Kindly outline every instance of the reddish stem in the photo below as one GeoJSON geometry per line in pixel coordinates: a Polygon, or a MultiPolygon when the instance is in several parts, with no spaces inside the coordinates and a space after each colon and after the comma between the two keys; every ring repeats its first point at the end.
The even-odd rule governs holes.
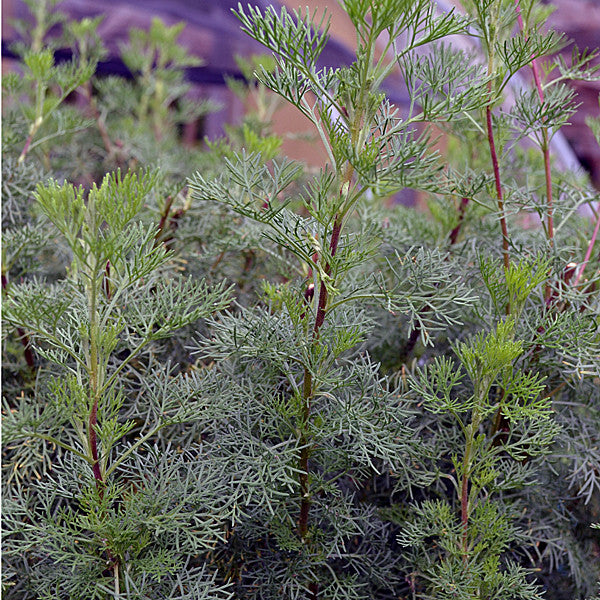
{"type": "Polygon", "coordinates": [[[110,262],[108,259],[105,268],[105,273],[103,279],[103,289],[108,300],[111,300],[112,292],[110,284],[110,262]]]}
{"type": "MultiPolygon", "coordinates": [[[[309,462],[310,450],[307,437],[303,434],[300,439],[302,447],[299,463],[300,472],[299,479],[302,497],[298,525],[298,531],[301,538],[305,539],[308,532],[308,524],[310,505],[309,482],[309,462]]],[[[313,340],[318,339],[319,331],[325,320],[328,296],[328,292],[325,283],[321,280],[317,313],[313,330],[313,340]]],[[[312,376],[309,370],[305,368],[303,393],[304,401],[303,421],[305,426],[310,418],[312,390],[312,376]]],[[[341,215],[337,215],[333,227],[330,242],[330,254],[333,259],[335,255],[339,244],[341,229],[341,215]]],[[[331,272],[331,262],[325,265],[324,272],[328,277],[331,272]]],[[[314,584],[313,598],[317,599],[318,584],[314,584]]]]}
{"type": "MultiPolygon", "coordinates": [[[[93,404],[88,423],[89,427],[89,432],[88,437],[90,449],[93,461],[92,469],[96,485],[100,500],[103,500],[104,496],[104,482],[100,468],[97,441],[97,435],[96,431],[98,407],[98,400],[96,399],[93,404]]],[[[114,556],[107,544],[106,549],[106,553],[110,562],[114,567],[119,565],[119,558],[114,556]]]]}
{"type": "Polygon", "coordinates": [[[600,210],[599,210],[596,221],[596,224],[585,255],[584,260],[575,279],[573,283],[573,287],[577,286],[590,259],[598,234],[600,227],[600,210]]]}
{"type": "Polygon", "coordinates": [[[155,236],[155,247],[161,239],[164,234],[165,228],[170,215],[170,212],[174,199],[170,194],[166,200],[164,209],[161,213],[161,217],[158,226],[157,232],[155,236]]]}
{"type": "MultiPolygon", "coordinates": [[[[23,347],[24,357],[27,364],[30,369],[33,370],[35,369],[35,359],[29,338],[22,328],[17,328],[17,333],[19,340],[23,347]]],[[[8,285],[8,281],[6,275],[3,273],[1,276],[1,280],[2,290],[5,291],[8,285]]]]}
{"type": "MultiPolygon", "coordinates": [[[[328,297],[327,289],[323,280],[320,286],[319,301],[316,318],[313,330],[313,338],[318,337],[319,330],[324,322],[328,297]]],[[[330,242],[330,249],[331,257],[335,256],[339,242],[339,240],[341,229],[341,221],[338,216],[335,221],[332,232],[332,236],[330,242]]],[[[324,270],[326,276],[329,276],[331,272],[331,267],[330,263],[327,263],[324,270]]]]}
{"type": "Polygon", "coordinates": [[[24,162],[25,158],[27,155],[31,144],[33,139],[33,133],[30,133],[27,138],[25,142],[24,146],[18,159],[18,164],[20,164],[24,162]]]}
{"type": "MultiPolygon", "coordinates": [[[[98,109],[93,95],[91,82],[89,80],[84,87],[86,94],[86,99],[92,115],[96,121],[98,129],[106,151],[109,157],[117,154],[115,148],[116,145],[112,143],[105,124],[102,119],[101,113],[98,109]]],[[[122,160],[118,155],[117,158],[117,163],[121,166],[122,160]]]]}
{"type": "MultiPolygon", "coordinates": [[[[542,148],[544,164],[546,187],[547,209],[547,235],[551,247],[554,247],[554,230],[553,207],[552,179],[551,174],[550,153],[548,128],[542,127],[542,148]]],[[[544,101],[544,94],[538,67],[536,57],[532,54],[531,61],[531,67],[540,103],[543,107],[544,101]]],[[[515,0],[515,7],[518,23],[521,31],[524,32],[525,28],[520,7],[520,0],[515,0]]],[[[547,302],[552,292],[549,282],[548,281],[545,288],[545,298],[547,302]]],[[[526,40],[529,36],[525,35],[526,40]]]]}
{"type": "Polygon", "coordinates": [[[89,419],[89,441],[90,449],[93,461],[94,461],[92,466],[94,477],[96,481],[96,486],[102,499],[104,493],[103,486],[104,482],[102,476],[99,463],[96,428],[97,422],[98,402],[96,398],[93,404],[89,419]]]}
{"type": "MultiPolygon", "coordinates": [[[[462,197],[458,212],[458,223],[454,229],[450,232],[449,241],[450,246],[454,245],[456,242],[464,220],[466,209],[470,200],[468,197],[462,197]]],[[[409,337],[403,350],[403,356],[407,356],[412,352],[421,333],[421,327],[417,321],[409,337]]],[[[432,309],[425,307],[421,312],[422,314],[432,309]]]]}
{"type": "MultiPolygon", "coordinates": [[[[532,70],[538,93],[539,98],[541,103],[545,102],[544,101],[544,95],[536,59],[535,56],[532,56],[531,64],[532,70]]],[[[520,0],[515,0],[515,6],[517,17],[518,23],[521,31],[524,32],[524,23],[522,17],[520,6],[520,0]]]]}
{"type": "Polygon", "coordinates": [[[449,238],[450,246],[455,244],[463,222],[467,206],[469,202],[469,197],[463,197],[460,204],[458,214],[458,222],[456,226],[451,230],[449,238]]]}
{"type": "MultiPolygon", "coordinates": [[[[498,158],[495,143],[492,121],[492,113],[490,105],[486,106],[486,117],[488,140],[493,167],[497,199],[500,216],[500,220],[502,233],[503,259],[505,272],[510,268],[509,249],[509,239],[506,218],[504,210],[504,205],[503,192],[501,182],[498,158]]],[[[491,95],[491,82],[488,86],[488,90],[491,95]]]]}
{"type": "Polygon", "coordinates": [[[21,328],[17,328],[17,333],[19,337],[21,343],[24,349],[23,351],[25,360],[28,366],[31,370],[35,370],[35,360],[31,345],[30,339],[27,335],[21,328]]]}

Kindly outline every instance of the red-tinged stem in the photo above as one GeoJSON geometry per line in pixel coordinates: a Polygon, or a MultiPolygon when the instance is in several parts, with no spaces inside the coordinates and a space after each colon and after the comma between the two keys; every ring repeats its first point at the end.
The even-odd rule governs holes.
{"type": "MultiPolygon", "coordinates": [[[[554,247],[554,234],[553,201],[552,183],[550,157],[549,135],[547,127],[542,127],[542,144],[541,148],[543,153],[546,187],[547,209],[547,236],[551,247],[554,247]]],[[[531,67],[540,103],[543,107],[544,101],[544,94],[538,67],[536,57],[532,55],[531,60],[531,67]]],[[[518,23],[521,31],[524,32],[525,28],[520,7],[520,0],[515,0],[515,7],[518,23]]],[[[549,282],[547,283],[545,289],[545,298],[547,302],[552,292],[549,282]]]]}
{"type": "Polygon", "coordinates": [[[103,497],[104,489],[103,491],[104,481],[100,469],[97,442],[97,437],[96,430],[97,422],[98,402],[96,398],[93,404],[89,419],[89,443],[91,455],[94,462],[92,468],[94,477],[96,481],[96,485],[101,498],[103,497]]]}
{"type": "MultiPolygon", "coordinates": [[[[299,479],[302,497],[298,525],[298,531],[301,538],[305,539],[308,532],[308,522],[310,506],[309,475],[309,463],[310,449],[307,438],[304,433],[300,439],[302,447],[299,463],[300,474],[299,479]]],[[[313,340],[317,339],[326,316],[328,293],[325,283],[321,280],[317,311],[313,331],[313,340]]],[[[312,391],[312,373],[305,367],[303,390],[304,405],[303,416],[303,424],[306,425],[310,419],[312,391]]],[[[333,227],[329,246],[331,258],[335,256],[338,248],[341,230],[342,216],[337,214],[333,227]]],[[[331,272],[331,263],[326,263],[324,272],[328,277],[331,272]]],[[[318,591],[318,584],[314,583],[315,589],[313,596],[316,600],[318,591]]]]}
{"type": "Polygon", "coordinates": [[[105,267],[105,271],[103,279],[103,289],[108,300],[111,300],[112,292],[110,282],[110,262],[108,259],[105,267]]]}
{"type": "Polygon", "coordinates": [[[97,421],[98,403],[96,399],[92,407],[89,418],[89,440],[91,455],[94,461],[93,468],[94,477],[98,483],[102,483],[103,479],[100,470],[97,443],[97,436],[96,431],[97,421]]]}
{"type": "MultiPolygon", "coordinates": [[[[98,402],[96,398],[93,404],[88,423],[89,427],[88,439],[92,458],[94,462],[92,468],[97,490],[101,501],[104,497],[104,480],[100,468],[97,444],[97,437],[96,430],[97,422],[98,402]]],[[[106,553],[109,560],[112,565],[115,578],[115,585],[118,590],[118,578],[119,558],[115,556],[107,545],[106,553]]]]}
{"type": "Polygon", "coordinates": [[[477,428],[476,423],[479,419],[475,417],[475,411],[474,409],[472,420],[470,425],[467,429],[467,433],[465,451],[463,459],[463,467],[462,480],[460,494],[461,514],[462,536],[462,549],[463,561],[466,565],[468,561],[468,538],[469,512],[469,478],[471,467],[471,456],[473,440],[473,433],[477,428]]]}
{"type": "Polygon", "coordinates": [[[464,218],[467,206],[469,202],[469,197],[462,197],[458,212],[458,222],[456,226],[451,230],[449,238],[450,245],[454,245],[456,243],[464,218]]]}
{"type": "MultiPolygon", "coordinates": [[[[554,229],[553,206],[552,181],[550,159],[549,137],[547,128],[543,127],[542,132],[543,145],[542,147],[544,162],[546,186],[547,210],[547,237],[552,249],[554,246],[554,229]]],[[[548,280],[545,286],[544,297],[547,302],[552,294],[552,289],[548,280]]]]}
{"type": "Polygon", "coordinates": [[[220,263],[224,257],[225,255],[225,250],[223,250],[217,257],[213,264],[212,265],[209,270],[210,273],[213,273],[216,268],[220,263]]]}
{"type": "MultiPolygon", "coordinates": [[[[313,338],[318,337],[319,330],[324,322],[328,297],[327,289],[324,281],[322,281],[320,286],[319,301],[316,318],[313,330],[313,338]]],[[[330,249],[331,257],[334,257],[337,251],[341,229],[341,219],[338,214],[334,223],[330,244],[330,249]]],[[[331,272],[331,266],[328,262],[325,267],[324,271],[327,276],[329,276],[331,272]]]]}
{"type": "MultiPolygon", "coordinates": [[[[538,93],[539,98],[541,103],[545,102],[544,101],[544,94],[538,67],[537,62],[535,56],[532,56],[531,64],[532,70],[538,93]]],[[[520,0],[515,0],[515,7],[517,15],[517,18],[520,30],[523,32],[525,29],[520,6],[520,0]]]]}
{"type": "Polygon", "coordinates": [[[35,360],[31,345],[30,339],[27,335],[21,328],[17,328],[17,333],[19,337],[20,341],[24,348],[23,352],[25,360],[28,366],[31,370],[35,370],[35,360]]]}
{"type": "Polygon", "coordinates": [[[573,287],[577,287],[585,269],[591,257],[593,250],[598,234],[600,227],[600,210],[599,210],[596,221],[596,224],[585,255],[584,260],[575,279],[573,283],[573,287]]]}
{"type": "MultiPolygon", "coordinates": [[[[24,357],[27,364],[30,369],[33,370],[35,369],[35,359],[29,338],[22,328],[17,328],[17,333],[19,340],[23,347],[24,357]]],[[[8,280],[6,275],[2,272],[1,278],[1,282],[2,290],[5,291],[8,285],[8,280]]]]}
{"type": "MultiPolygon", "coordinates": [[[[310,505],[309,478],[309,463],[310,449],[308,445],[308,440],[304,432],[299,440],[302,447],[299,463],[300,472],[299,479],[301,491],[301,502],[300,513],[298,523],[298,529],[300,537],[304,540],[308,532],[308,521],[310,505]]],[[[306,425],[310,417],[312,389],[312,375],[306,367],[304,373],[303,395],[304,399],[303,416],[303,424],[306,425]]]]}
{"type": "Polygon", "coordinates": [[[161,239],[164,234],[164,231],[167,224],[167,221],[170,215],[170,212],[174,199],[172,195],[169,195],[166,200],[164,209],[161,213],[161,217],[159,222],[157,231],[155,237],[155,247],[161,239]]]}
{"type": "Polygon", "coordinates": [[[92,86],[89,80],[84,87],[86,94],[86,99],[91,112],[97,124],[98,129],[106,151],[109,156],[111,156],[115,153],[114,147],[100,113],[95,102],[92,91],[92,86]]]}
{"type": "MultiPolygon", "coordinates": [[[[450,232],[449,241],[450,246],[454,245],[456,242],[464,220],[466,209],[470,200],[468,197],[462,197],[458,212],[458,223],[454,229],[450,232]]],[[[407,356],[412,352],[421,333],[421,327],[417,321],[407,341],[403,350],[403,356],[407,356]]],[[[431,310],[429,307],[425,307],[421,312],[422,314],[431,310]]]]}
{"type": "MultiPolygon", "coordinates": [[[[498,207],[500,215],[500,219],[502,235],[503,259],[505,272],[510,268],[509,247],[509,240],[508,231],[504,207],[504,202],[503,193],[500,175],[499,163],[495,143],[492,121],[492,115],[491,106],[486,106],[486,117],[488,141],[493,167],[496,191],[498,207]]],[[[491,82],[488,87],[488,89],[491,95],[491,82]]]]}
{"type": "Polygon", "coordinates": [[[28,135],[28,136],[25,142],[24,146],[18,159],[18,164],[22,164],[24,161],[29,151],[29,149],[33,139],[34,134],[33,132],[28,135]]]}
{"type": "MultiPolygon", "coordinates": [[[[531,66],[539,97],[542,104],[544,101],[544,95],[536,59],[535,56],[532,56],[531,66]]],[[[524,32],[524,28],[525,29],[520,6],[520,0],[515,0],[515,8],[517,16],[517,20],[521,31],[524,32]]]]}

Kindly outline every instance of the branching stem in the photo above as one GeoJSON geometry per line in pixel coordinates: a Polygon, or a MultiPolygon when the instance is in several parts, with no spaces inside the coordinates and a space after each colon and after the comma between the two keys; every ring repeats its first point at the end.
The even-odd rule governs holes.
{"type": "Polygon", "coordinates": [[[449,242],[451,246],[455,244],[457,240],[459,233],[463,223],[466,210],[469,201],[469,197],[462,197],[460,205],[458,211],[458,222],[456,226],[451,230],[449,238],[449,242]]]}
{"type": "MultiPolygon", "coordinates": [[[[310,446],[306,431],[311,412],[311,401],[313,394],[313,388],[312,375],[309,369],[305,367],[303,389],[303,429],[300,439],[300,443],[302,447],[299,463],[300,473],[299,477],[301,496],[301,503],[298,524],[298,530],[300,537],[304,540],[308,532],[308,522],[310,506],[309,469],[310,446]]],[[[313,331],[313,342],[317,341],[320,329],[324,322],[327,310],[328,291],[325,282],[321,280],[317,311],[313,331]]],[[[334,258],[339,244],[343,214],[338,214],[335,219],[330,240],[330,256],[334,258]]],[[[324,272],[328,277],[331,272],[331,263],[326,263],[324,272]]],[[[313,595],[316,599],[316,590],[313,595]]]]}
{"type": "MultiPolygon", "coordinates": [[[[463,224],[467,206],[471,198],[463,197],[458,210],[458,223],[452,230],[449,235],[449,245],[452,246],[456,243],[458,236],[463,224]]],[[[421,327],[418,320],[414,325],[414,326],[404,347],[403,352],[403,356],[408,357],[413,350],[421,333],[421,327]]],[[[429,307],[425,307],[420,313],[423,314],[431,310],[429,307]]]]}
{"type": "MultiPolygon", "coordinates": [[[[554,246],[554,217],[551,166],[550,161],[550,139],[548,127],[544,126],[541,129],[542,141],[541,148],[543,154],[546,192],[547,206],[547,221],[546,234],[551,250],[554,246]]],[[[543,88],[537,63],[536,56],[531,56],[531,67],[540,103],[542,107],[545,101],[543,88]]],[[[515,0],[515,7],[518,23],[521,31],[525,34],[525,25],[522,17],[520,5],[520,0],[515,0]]],[[[552,292],[551,287],[548,281],[545,287],[545,300],[548,301],[552,292]]]]}
{"type": "MultiPolygon", "coordinates": [[[[510,268],[509,245],[509,239],[508,230],[504,206],[504,201],[503,192],[500,174],[499,163],[494,137],[491,106],[489,104],[486,108],[486,116],[487,134],[494,174],[496,192],[502,235],[502,249],[504,269],[506,273],[510,268]]],[[[507,304],[507,313],[510,313],[510,306],[507,304]]],[[[491,82],[488,87],[491,96],[491,82]]]]}
{"type": "MultiPolygon", "coordinates": [[[[24,330],[18,327],[16,330],[20,342],[23,347],[23,354],[26,362],[31,371],[35,371],[35,360],[30,340],[24,330]]],[[[8,285],[8,279],[3,272],[1,276],[2,291],[4,292],[8,285]]]]}
{"type": "Polygon", "coordinates": [[[586,267],[591,257],[596,240],[599,232],[600,226],[600,211],[599,209],[596,220],[596,224],[591,238],[587,248],[583,263],[582,264],[573,283],[573,287],[577,287],[580,281],[586,267]]]}

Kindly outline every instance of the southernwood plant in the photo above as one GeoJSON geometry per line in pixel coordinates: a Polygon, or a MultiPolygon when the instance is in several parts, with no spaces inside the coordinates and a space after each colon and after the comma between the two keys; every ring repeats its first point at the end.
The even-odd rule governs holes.
{"type": "Polygon", "coordinates": [[[550,142],[578,105],[565,79],[595,79],[591,52],[574,52],[572,64],[547,59],[567,42],[543,26],[549,7],[532,0],[466,0],[460,9],[444,14],[428,0],[344,0],[342,5],[356,30],[356,59],[348,67],[320,67],[319,57],[328,39],[328,15],[238,6],[241,28],[273,55],[240,64],[255,67],[256,87],[233,84],[239,94],[257,95],[257,113],[206,152],[178,144],[176,129],[187,117],[181,68],[193,62],[176,43],[180,29],[154,21],[149,34],[134,31],[123,55],[136,79],[126,86],[95,79],[93,65],[103,52],[92,21],[62,24],[77,40],[72,64],[57,67],[43,35],[55,21],[46,3],[32,4],[37,25],[22,45],[23,76],[5,75],[3,261],[3,594],[10,599],[416,599],[447,600],[585,599],[597,592],[600,557],[600,410],[600,360],[598,199],[582,175],[554,169],[550,142]],[[292,103],[311,123],[328,160],[314,169],[283,158],[269,120],[278,102],[292,103]],[[394,106],[385,95],[386,77],[400,71],[410,99],[406,106],[394,106]],[[423,207],[417,210],[385,201],[403,188],[417,190],[423,207]],[[448,38],[457,34],[473,39],[476,55],[457,50],[448,38]],[[78,87],[85,100],[81,114],[64,100],[78,87]],[[517,72],[531,87],[512,86],[517,72]]]}

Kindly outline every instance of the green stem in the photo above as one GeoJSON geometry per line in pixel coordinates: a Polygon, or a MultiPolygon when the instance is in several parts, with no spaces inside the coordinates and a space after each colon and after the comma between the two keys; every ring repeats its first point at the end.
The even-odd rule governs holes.
{"type": "MultiPolygon", "coordinates": [[[[469,481],[472,465],[472,453],[475,434],[481,422],[481,417],[477,404],[473,409],[469,425],[464,428],[465,438],[465,452],[463,458],[463,469],[460,493],[461,519],[462,531],[461,550],[464,564],[468,564],[468,534],[470,513],[469,490],[469,481]]],[[[476,384],[475,395],[476,403],[481,401],[481,399],[486,397],[488,392],[484,394],[480,394],[476,384]]]]}
{"type": "Polygon", "coordinates": [[[464,563],[468,563],[468,528],[469,514],[468,489],[470,462],[470,455],[471,443],[468,438],[463,461],[463,472],[460,497],[461,507],[462,541],[462,554],[464,563]]]}
{"type": "Polygon", "coordinates": [[[134,452],[149,439],[168,424],[166,423],[161,423],[161,424],[153,428],[140,438],[117,458],[106,471],[104,475],[106,480],[133,452],[134,452]]]}
{"type": "Polygon", "coordinates": [[[54,444],[78,456],[83,459],[87,462],[91,464],[89,455],[82,452],[78,450],[72,446],[57,439],[52,436],[32,431],[23,431],[22,433],[27,436],[44,440],[52,444],[54,444]]]}
{"type": "MultiPolygon", "coordinates": [[[[88,418],[88,446],[94,479],[101,499],[103,498],[105,481],[103,476],[99,459],[97,432],[98,413],[100,396],[101,380],[100,347],[100,332],[98,313],[98,294],[104,273],[94,252],[95,249],[88,246],[89,253],[87,262],[88,276],[86,283],[87,291],[89,323],[89,351],[87,355],[87,372],[89,380],[89,386],[90,410],[88,418]],[[100,274],[98,268],[102,269],[100,274]]],[[[95,199],[91,193],[88,202],[88,219],[87,226],[91,235],[96,236],[98,228],[95,207],[95,199]]]]}

